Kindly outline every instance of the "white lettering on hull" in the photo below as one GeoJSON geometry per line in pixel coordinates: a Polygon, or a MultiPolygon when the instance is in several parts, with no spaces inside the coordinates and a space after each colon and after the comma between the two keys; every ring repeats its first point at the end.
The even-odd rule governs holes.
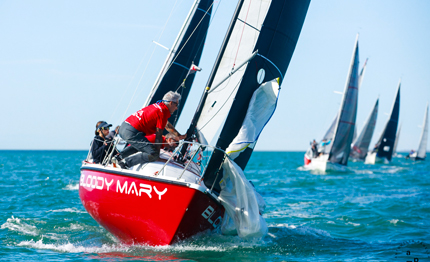
{"type": "MultiPolygon", "coordinates": [[[[139,197],[142,196],[142,193],[146,194],[152,200],[152,196],[153,188],[158,197],[160,201],[162,196],[167,192],[167,188],[161,191],[160,191],[154,186],[148,185],[150,184],[139,183],[139,187],[138,189],[134,181],[131,182],[130,187],[128,181],[125,181],[121,186],[121,181],[117,179],[116,188],[116,193],[126,194],[131,195],[129,194],[134,194],[139,197]]],[[[109,180],[102,176],[87,175],[81,174],[80,181],[80,186],[102,190],[107,189],[105,190],[110,191],[110,186],[114,183],[114,179],[109,180]]]]}
{"type": "Polygon", "coordinates": [[[213,207],[209,206],[208,206],[206,210],[202,213],[202,215],[209,223],[213,225],[214,228],[216,228],[221,224],[222,218],[221,216],[220,216],[213,221],[211,219],[215,212],[215,209],[213,207]]]}

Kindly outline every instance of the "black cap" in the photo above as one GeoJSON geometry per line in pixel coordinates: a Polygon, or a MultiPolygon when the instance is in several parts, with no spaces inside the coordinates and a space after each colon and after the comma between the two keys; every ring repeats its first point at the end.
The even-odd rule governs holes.
{"type": "Polygon", "coordinates": [[[97,129],[97,130],[101,130],[102,128],[109,127],[109,128],[112,127],[112,124],[108,124],[108,123],[104,121],[102,122],[101,122],[97,129]]]}

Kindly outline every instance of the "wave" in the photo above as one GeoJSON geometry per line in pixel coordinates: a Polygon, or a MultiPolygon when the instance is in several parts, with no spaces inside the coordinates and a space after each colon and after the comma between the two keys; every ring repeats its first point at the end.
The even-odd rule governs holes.
{"type": "Polygon", "coordinates": [[[27,235],[37,236],[39,233],[38,229],[34,226],[21,221],[26,219],[15,218],[13,215],[12,217],[7,219],[7,221],[3,224],[2,224],[0,228],[3,229],[8,229],[12,231],[16,231],[21,233],[27,235]]]}
{"type": "Polygon", "coordinates": [[[63,187],[63,190],[79,190],[79,183],[75,184],[71,184],[67,185],[64,189],[63,187]]]}
{"type": "Polygon", "coordinates": [[[34,248],[37,249],[45,249],[57,251],[61,252],[74,253],[98,253],[119,252],[127,252],[131,247],[127,246],[112,244],[113,245],[104,244],[100,247],[87,247],[70,243],[56,244],[47,244],[43,243],[43,238],[35,242],[33,239],[29,241],[23,241],[17,244],[17,246],[34,248]]]}
{"type": "Polygon", "coordinates": [[[63,212],[78,213],[88,213],[85,211],[79,210],[76,208],[67,208],[63,209],[55,210],[50,210],[46,212],[63,212]]]}

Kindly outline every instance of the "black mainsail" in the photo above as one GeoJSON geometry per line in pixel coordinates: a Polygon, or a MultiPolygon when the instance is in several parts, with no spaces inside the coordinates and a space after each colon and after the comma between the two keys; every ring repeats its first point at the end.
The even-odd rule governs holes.
{"type": "Polygon", "coordinates": [[[202,54],[204,43],[208,30],[212,10],[213,0],[196,0],[193,5],[184,24],[171,49],[151,91],[144,105],[146,106],[161,100],[165,93],[169,91],[178,91],[182,96],[180,103],[174,114],[169,118],[169,122],[175,125],[181,113],[186,101],[196,74],[188,74],[191,64],[198,65],[202,54]]]}
{"type": "Polygon", "coordinates": [[[398,123],[399,118],[400,100],[400,91],[401,83],[399,83],[396,96],[393,105],[391,112],[390,117],[378,142],[377,152],[376,156],[379,158],[385,158],[389,161],[391,161],[393,153],[394,145],[396,138],[398,123]]]}
{"type": "MultiPolygon", "coordinates": [[[[218,148],[225,150],[236,136],[241,128],[251,98],[254,92],[263,83],[279,78],[279,86],[282,81],[291,59],[301,31],[309,5],[310,0],[284,0],[260,1],[240,0],[238,4],[214,66],[208,81],[207,86],[192,122],[188,134],[196,132],[200,142],[205,142],[218,148]]],[[[212,188],[216,192],[220,191],[219,181],[222,177],[220,170],[225,156],[222,151],[215,150],[210,159],[204,174],[204,183],[208,188],[212,188]]],[[[256,142],[239,154],[234,160],[243,170],[250,157],[256,142]]]]}

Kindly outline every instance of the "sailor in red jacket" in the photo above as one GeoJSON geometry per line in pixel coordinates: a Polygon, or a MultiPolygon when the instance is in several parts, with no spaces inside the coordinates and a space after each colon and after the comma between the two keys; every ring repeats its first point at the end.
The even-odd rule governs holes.
{"type": "Polygon", "coordinates": [[[179,140],[186,138],[186,135],[180,135],[178,131],[168,121],[168,119],[177,109],[181,95],[175,92],[171,91],[165,94],[162,101],[150,105],[141,109],[127,118],[122,124],[119,131],[120,136],[131,145],[124,149],[120,154],[113,158],[112,162],[116,163],[123,168],[127,168],[139,164],[156,161],[158,159],[162,142],[162,134],[165,128],[170,133],[178,137],[179,140]],[[145,136],[153,135],[155,133],[155,140],[153,145],[145,136]],[[142,152],[142,154],[131,155],[138,151],[142,152]]]}

